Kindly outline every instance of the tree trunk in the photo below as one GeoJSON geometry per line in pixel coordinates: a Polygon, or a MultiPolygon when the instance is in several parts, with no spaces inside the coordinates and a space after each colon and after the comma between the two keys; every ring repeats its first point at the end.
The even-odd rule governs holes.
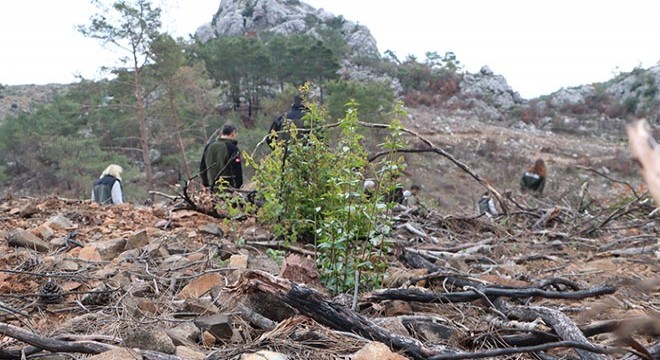
{"type": "Polygon", "coordinates": [[[174,122],[175,132],[177,142],[177,146],[179,150],[184,166],[185,172],[188,180],[191,178],[191,174],[185,151],[181,135],[180,123],[178,115],[176,106],[174,102],[174,95],[171,90],[169,96],[170,107],[172,114],[174,122]]]}
{"type": "MultiPolygon", "coordinates": [[[[150,153],[149,141],[146,116],[141,81],[141,67],[138,66],[137,54],[133,51],[134,57],[134,71],[135,91],[140,129],[140,135],[143,158],[147,183],[147,192],[153,190],[153,174],[150,153]]],[[[153,200],[153,195],[150,194],[150,199],[153,200]]]]}

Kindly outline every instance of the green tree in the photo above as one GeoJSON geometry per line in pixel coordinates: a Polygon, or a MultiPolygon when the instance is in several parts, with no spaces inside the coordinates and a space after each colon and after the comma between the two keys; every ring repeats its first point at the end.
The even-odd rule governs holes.
{"type": "Polygon", "coordinates": [[[136,111],[139,124],[142,154],[147,181],[147,190],[153,190],[153,173],[150,155],[149,132],[145,107],[144,92],[142,81],[142,72],[145,66],[151,62],[153,53],[151,46],[154,40],[159,37],[161,24],[161,10],[157,7],[152,7],[151,0],[121,0],[113,2],[111,9],[107,9],[100,0],[92,0],[92,4],[96,6],[100,12],[91,17],[91,24],[78,26],[78,30],[85,36],[98,39],[105,44],[110,44],[119,49],[128,53],[128,57],[122,57],[121,61],[129,66],[132,71],[136,105],[136,111]]]}
{"type": "Polygon", "coordinates": [[[191,178],[191,173],[186,155],[184,142],[182,137],[183,125],[179,113],[180,112],[178,99],[183,97],[180,84],[183,77],[180,70],[186,65],[186,59],[181,45],[169,35],[162,35],[156,38],[152,44],[152,49],[154,53],[154,62],[153,69],[155,77],[164,90],[166,106],[169,110],[173,130],[176,140],[176,146],[179,152],[187,178],[191,178]]]}
{"type": "Polygon", "coordinates": [[[330,115],[334,119],[341,118],[345,112],[346,104],[352,101],[359,105],[362,118],[377,120],[381,120],[382,115],[391,111],[394,98],[393,92],[388,83],[384,82],[372,81],[361,82],[349,80],[332,80],[327,83],[328,101],[328,107],[330,115]]]}

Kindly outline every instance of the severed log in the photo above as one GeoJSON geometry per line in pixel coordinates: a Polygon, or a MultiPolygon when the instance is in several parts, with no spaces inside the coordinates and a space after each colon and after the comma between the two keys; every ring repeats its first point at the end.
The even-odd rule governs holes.
{"type": "Polygon", "coordinates": [[[426,359],[431,356],[453,352],[443,347],[429,348],[416,339],[393,334],[389,331],[377,325],[367,318],[349,308],[327,300],[317,291],[284,279],[279,278],[262,271],[251,270],[242,274],[241,279],[236,285],[237,291],[246,292],[260,292],[268,294],[297,310],[301,314],[310,318],[323,325],[335,330],[354,333],[368,339],[384,343],[397,350],[402,350],[409,356],[418,360],[426,359]]]}
{"type": "MultiPolygon", "coordinates": [[[[509,317],[517,318],[527,321],[532,321],[539,317],[556,332],[561,339],[567,341],[573,341],[584,344],[588,346],[593,346],[572,320],[561,311],[539,306],[524,306],[512,305],[500,298],[496,298],[493,302],[497,308],[509,317]]],[[[577,348],[576,351],[581,360],[599,360],[604,358],[590,350],[577,348]]]]}
{"type": "Polygon", "coordinates": [[[403,288],[377,290],[365,295],[361,300],[368,303],[377,302],[388,300],[394,300],[413,301],[427,303],[448,303],[469,302],[483,298],[483,294],[489,298],[504,297],[517,298],[540,297],[554,299],[581,299],[615,293],[616,289],[611,286],[606,285],[590,289],[566,292],[544,290],[537,288],[508,288],[486,287],[482,286],[474,287],[476,291],[466,291],[446,293],[435,292],[425,289],[415,288],[401,289],[403,288]]]}

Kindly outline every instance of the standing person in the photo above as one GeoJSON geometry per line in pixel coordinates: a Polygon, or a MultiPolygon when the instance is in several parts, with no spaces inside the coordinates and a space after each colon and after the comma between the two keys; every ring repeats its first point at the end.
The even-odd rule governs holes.
{"type": "Polygon", "coordinates": [[[227,181],[230,186],[237,189],[241,187],[243,183],[242,168],[240,155],[240,151],[237,145],[237,128],[233,125],[229,124],[225,124],[222,128],[218,139],[209,145],[204,156],[205,164],[208,169],[206,174],[209,187],[213,190],[215,189],[216,181],[221,178],[227,181]]]}
{"type": "Polygon", "coordinates": [[[213,133],[208,139],[205,145],[203,150],[199,168],[199,176],[201,180],[203,185],[208,188],[212,185],[208,181],[208,176],[207,174],[208,168],[206,164],[206,156],[208,148],[211,144],[217,140],[217,138],[221,131],[221,129],[216,129],[213,133]]]}
{"type": "MultiPolygon", "coordinates": [[[[295,94],[293,103],[289,111],[285,115],[281,115],[274,119],[269,130],[270,135],[273,131],[279,134],[278,135],[277,139],[282,139],[285,141],[289,140],[291,134],[285,133],[280,133],[285,127],[285,123],[289,124],[292,122],[299,130],[305,128],[303,118],[309,110],[303,103],[302,96],[298,93],[295,94]]],[[[269,136],[267,140],[268,145],[272,148],[274,147],[273,141],[274,143],[275,138],[269,136]]],[[[305,130],[297,132],[300,136],[305,130]]]]}
{"type": "Polygon", "coordinates": [[[530,192],[534,195],[542,195],[544,188],[546,180],[547,172],[543,159],[538,158],[535,162],[523,175],[520,182],[520,188],[521,192],[530,192]]]}
{"type": "Polygon", "coordinates": [[[488,191],[486,191],[481,197],[478,202],[478,211],[479,215],[485,214],[486,216],[490,217],[498,215],[498,213],[495,204],[488,191]]]}
{"type": "Polygon", "coordinates": [[[99,178],[93,184],[91,201],[101,204],[119,204],[123,203],[123,191],[121,183],[121,174],[123,170],[121,166],[115,164],[111,164],[104,170],[99,178]]]}

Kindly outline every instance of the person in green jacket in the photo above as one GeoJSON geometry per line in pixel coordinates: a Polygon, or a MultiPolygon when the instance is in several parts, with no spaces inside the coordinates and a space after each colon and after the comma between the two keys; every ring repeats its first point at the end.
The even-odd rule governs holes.
{"type": "Polygon", "coordinates": [[[209,145],[203,157],[207,170],[205,174],[207,181],[211,190],[215,190],[217,180],[221,178],[227,181],[231,187],[238,189],[242,186],[243,182],[242,169],[240,151],[237,145],[237,130],[236,126],[229,124],[225,124],[222,128],[218,139],[209,145]]]}

